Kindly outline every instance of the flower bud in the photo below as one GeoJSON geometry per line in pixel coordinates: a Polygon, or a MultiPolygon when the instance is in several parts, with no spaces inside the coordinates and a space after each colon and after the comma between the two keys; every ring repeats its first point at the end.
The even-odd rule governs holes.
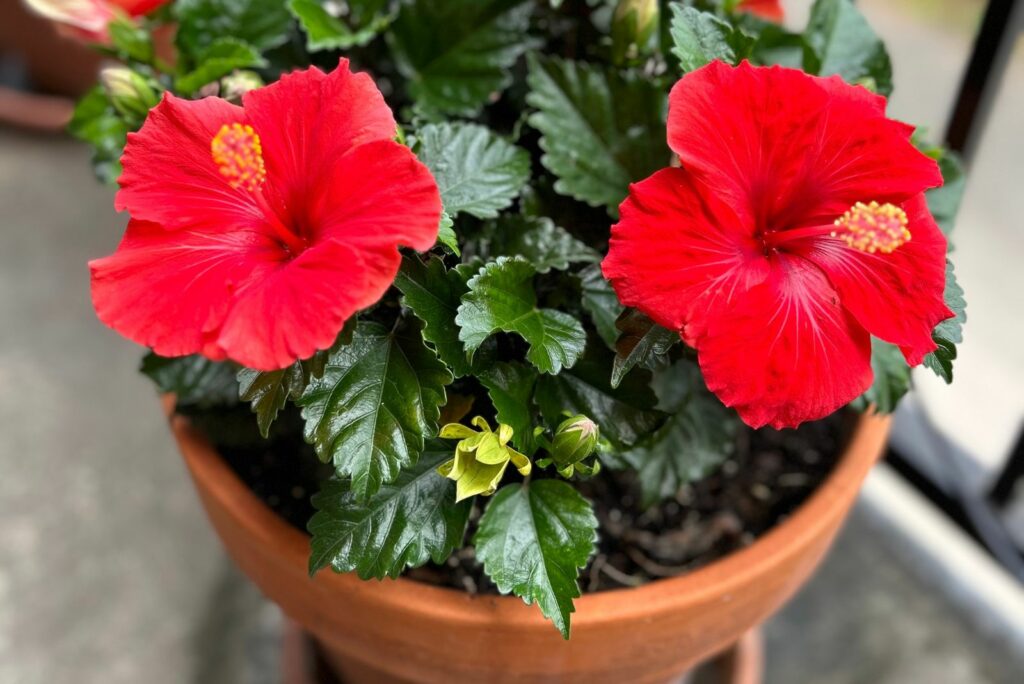
{"type": "Polygon", "coordinates": [[[126,67],[109,67],[101,71],[100,80],[103,88],[115,109],[121,114],[126,117],[140,120],[145,118],[151,108],[159,102],[160,92],[159,86],[140,74],[126,67]]]}
{"type": "Polygon", "coordinates": [[[658,26],[659,16],[659,0],[619,0],[613,16],[611,31],[613,46],[613,59],[618,63],[627,58],[635,58],[647,47],[658,26]]]}
{"type": "Polygon", "coordinates": [[[577,415],[562,422],[556,430],[549,450],[552,461],[560,468],[576,464],[594,453],[600,437],[598,425],[584,415],[577,415]]]}
{"type": "Polygon", "coordinates": [[[243,95],[247,92],[263,86],[264,84],[260,76],[255,72],[246,70],[237,70],[222,78],[220,84],[220,96],[232,102],[240,102],[243,95]]]}

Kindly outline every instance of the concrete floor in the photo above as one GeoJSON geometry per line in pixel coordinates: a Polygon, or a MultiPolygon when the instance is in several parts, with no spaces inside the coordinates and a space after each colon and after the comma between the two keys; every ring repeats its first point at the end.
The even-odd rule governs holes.
{"type": "MultiPolygon", "coordinates": [[[[0,129],[0,683],[262,683],[276,682],[276,636],[281,616],[235,574],[207,526],[148,383],[134,372],[141,351],[98,324],[90,310],[86,261],[113,250],[125,223],[111,208],[111,191],[97,186],[88,172],[85,150],[61,138],[31,136],[0,129]]],[[[929,559],[914,552],[871,505],[861,503],[824,568],[792,604],[768,626],[768,682],[783,684],[1016,683],[1024,669],[1023,635],[1007,633],[945,580],[931,574],[929,559]]],[[[1013,106],[997,110],[964,209],[957,260],[971,300],[970,325],[955,390],[927,387],[945,423],[977,431],[982,449],[994,463],[1006,440],[995,432],[1020,415],[1020,354],[1010,355],[1003,347],[1023,336],[1007,334],[1005,325],[1018,326],[1023,271],[1005,264],[1024,255],[1006,176],[1021,178],[1019,117],[1022,89],[1007,89],[1013,106]]],[[[933,50],[948,70],[967,40],[958,33],[895,35],[896,64],[918,63],[933,50]]],[[[895,103],[909,119],[914,108],[934,112],[942,95],[923,71],[897,72],[898,94],[895,103]]],[[[861,2],[884,28],[893,10],[883,0],[861,2]]],[[[1018,84],[1024,79],[1019,58],[1010,74],[1018,84]]]]}

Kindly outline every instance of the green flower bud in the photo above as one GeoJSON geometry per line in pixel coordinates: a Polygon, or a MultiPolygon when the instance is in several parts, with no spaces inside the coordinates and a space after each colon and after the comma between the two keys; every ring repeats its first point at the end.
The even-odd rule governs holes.
{"type": "Polygon", "coordinates": [[[151,108],[155,106],[159,101],[161,89],[157,84],[144,76],[126,67],[110,67],[102,70],[100,74],[101,84],[111,103],[118,112],[127,118],[141,120],[145,118],[151,108]]]}
{"type": "Polygon", "coordinates": [[[622,63],[626,58],[633,59],[645,51],[658,27],[659,17],[659,0],[619,0],[613,16],[611,31],[613,46],[613,58],[616,63],[622,63]]]}
{"type": "Polygon", "coordinates": [[[221,97],[228,100],[236,103],[241,101],[243,95],[247,92],[264,86],[264,82],[258,74],[252,71],[244,70],[237,70],[222,78],[220,83],[221,91],[221,97]]]}
{"type": "Polygon", "coordinates": [[[592,420],[583,415],[577,415],[562,422],[556,430],[550,445],[549,452],[552,460],[558,468],[562,469],[580,462],[595,452],[600,438],[599,427],[592,420]]]}

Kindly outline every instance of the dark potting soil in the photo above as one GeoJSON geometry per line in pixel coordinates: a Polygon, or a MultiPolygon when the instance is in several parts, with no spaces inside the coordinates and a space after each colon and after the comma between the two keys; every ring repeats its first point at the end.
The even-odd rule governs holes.
{"type": "MultiPolygon", "coordinates": [[[[578,483],[581,492],[593,501],[599,522],[598,551],[580,577],[584,592],[637,585],[691,571],[748,545],[786,517],[808,498],[835,466],[853,423],[853,415],[841,412],[823,420],[803,425],[795,430],[741,429],[734,455],[708,477],[682,487],[675,497],[645,510],[638,505],[638,485],[632,471],[603,470],[597,477],[578,483]]],[[[308,498],[317,490],[320,479],[329,476],[331,468],[320,463],[302,438],[300,417],[287,412],[279,418],[269,440],[260,439],[248,409],[189,412],[194,422],[210,434],[220,453],[242,480],[271,508],[301,531],[314,511],[308,498]]],[[[455,552],[444,565],[431,564],[405,573],[412,579],[476,593],[498,593],[475,560],[471,545],[455,552]]],[[[466,539],[471,539],[481,510],[474,509],[466,539]]]]}

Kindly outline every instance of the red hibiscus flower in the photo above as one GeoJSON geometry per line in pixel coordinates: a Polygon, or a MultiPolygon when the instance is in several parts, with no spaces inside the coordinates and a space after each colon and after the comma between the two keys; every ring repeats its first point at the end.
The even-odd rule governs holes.
{"type": "Polygon", "coordinates": [[[734,68],[718,61],[684,76],[671,91],[667,139],[683,167],[665,169],[632,186],[612,235],[603,269],[624,304],[637,308],[662,325],[681,332],[684,341],[695,348],[709,388],[751,425],[791,426],[827,415],[860,395],[872,383],[870,334],[899,346],[912,366],[935,348],[931,331],[952,314],[943,301],[946,242],[927,209],[922,191],[942,183],[936,163],[915,149],[909,140],[913,127],[884,117],[885,99],[838,79],[812,77],[792,68],[755,68],[745,62],[734,68]]]}
{"type": "Polygon", "coordinates": [[[107,26],[119,12],[132,17],[145,15],[170,1],[168,0],[25,0],[26,5],[36,13],[57,23],[60,28],[69,35],[83,40],[105,44],[109,42],[107,26]]]}
{"type": "Polygon", "coordinates": [[[767,20],[775,22],[781,22],[784,17],[783,10],[781,6],[780,0],[742,0],[737,6],[737,10],[749,13],[767,20]]]}
{"type": "Polygon", "coordinates": [[[246,93],[242,108],[215,97],[190,102],[168,94],[150,113],[140,132],[129,135],[115,205],[132,216],[123,240],[114,255],[91,262],[93,304],[101,320],[125,336],[167,357],[199,353],[216,360],[229,358],[253,369],[278,369],[331,345],[351,314],[376,302],[390,286],[400,265],[399,244],[424,251],[435,244],[441,210],[439,192],[431,174],[406,147],[393,141],[397,124],[369,75],[351,73],[346,59],[328,75],[315,68],[287,75],[273,85],[246,93]]]}

